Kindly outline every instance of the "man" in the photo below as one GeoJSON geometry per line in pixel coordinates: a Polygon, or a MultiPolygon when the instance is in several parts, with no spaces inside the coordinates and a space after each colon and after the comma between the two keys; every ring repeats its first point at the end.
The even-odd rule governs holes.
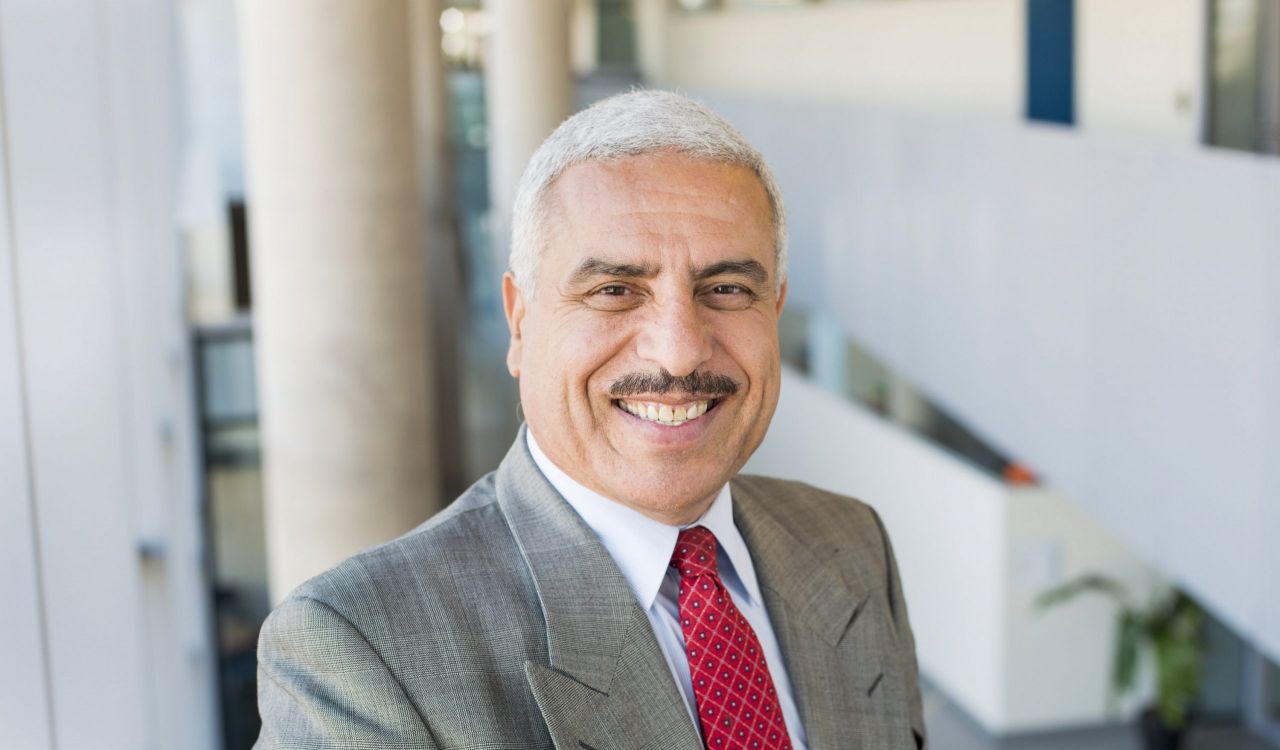
{"type": "Polygon", "coordinates": [[[780,374],[777,322],[785,296],[785,222],[779,190],[761,156],[723,120],[687,98],[660,92],[634,92],[604,101],[562,123],[532,158],[515,201],[512,260],[502,286],[511,339],[507,361],[528,420],[501,466],[426,524],[396,540],[358,555],[298,588],[271,616],[260,635],[261,748],[636,748],[675,749],[782,748],[898,750],[925,746],[914,644],[891,547],[875,512],[859,502],[796,483],[736,475],[763,438],[778,400],[780,374]]]}

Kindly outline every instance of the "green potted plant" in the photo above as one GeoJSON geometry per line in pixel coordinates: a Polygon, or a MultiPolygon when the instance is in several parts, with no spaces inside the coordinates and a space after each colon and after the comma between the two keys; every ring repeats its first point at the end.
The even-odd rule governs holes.
{"type": "Polygon", "coordinates": [[[1194,700],[1198,693],[1206,649],[1203,610],[1181,590],[1173,588],[1145,607],[1138,604],[1122,584],[1103,575],[1087,574],[1041,594],[1037,600],[1040,607],[1050,607],[1072,599],[1085,592],[1100,593],[1114,600],[1119,606],[1109,702],[1114,708],[1116,700],[1133,689],[1140,657],[1144,650],[1154,654],[1157,686],[1156,705],[1148,708],[1141,715],[1141,730],[1148,750],[1176,750],[1180,745],[1194,700]]]}

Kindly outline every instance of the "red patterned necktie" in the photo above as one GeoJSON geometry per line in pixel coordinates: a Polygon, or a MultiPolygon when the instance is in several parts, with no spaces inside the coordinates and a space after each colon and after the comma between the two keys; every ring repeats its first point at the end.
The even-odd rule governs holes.
{"type": "Polygon", "coordinates": [[[680,573],[679,613],[697,708],[705,745],[708,750],[790,750],[791,744],[785,721],[763,651],[753,629],[736,607],[717,573],[715,536],[706,528],[699,526],[680,531],[671,563],[680,573]]]}

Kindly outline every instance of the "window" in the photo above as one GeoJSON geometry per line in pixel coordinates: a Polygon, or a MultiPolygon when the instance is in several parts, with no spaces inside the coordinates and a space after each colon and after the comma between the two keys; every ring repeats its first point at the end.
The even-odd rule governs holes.
{"type": "Polygon", "coordinates": [[[1280,4],[1270,0],[1212,0],[1209,7],[1208,71],[1209,103],[1205,128],[1205,139],[1210,145],[1280,155],[1280,4]]]}

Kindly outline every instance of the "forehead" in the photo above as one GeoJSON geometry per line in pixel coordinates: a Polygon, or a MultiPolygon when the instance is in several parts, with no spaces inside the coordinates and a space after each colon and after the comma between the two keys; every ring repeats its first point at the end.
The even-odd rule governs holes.
{"type": "Polygon", "coordinates": [[[773,269],[774,238],[772,216],[768,196],[758,176],[750,168],[661,151],[653,154],[575,164],[559,176],[548,193],[549,244],[544,259],[559,270],[587,256],[613,256],[619,259],[660,256],[700,263],[727,253],[757,258],[766,268],[773,269]]]}

